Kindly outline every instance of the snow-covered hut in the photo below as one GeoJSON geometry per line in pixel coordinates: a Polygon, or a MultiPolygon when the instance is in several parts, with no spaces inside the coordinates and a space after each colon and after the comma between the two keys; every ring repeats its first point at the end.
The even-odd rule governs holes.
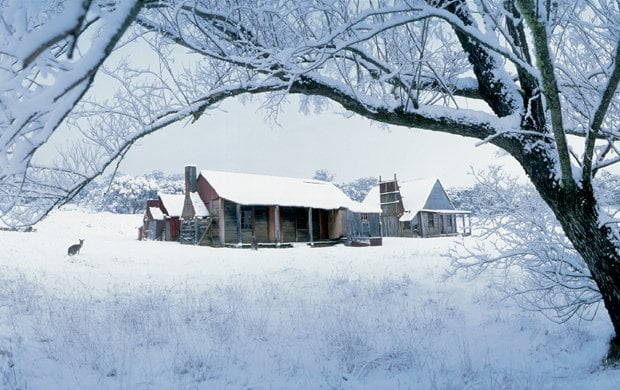
{"type": "Polygon", "coordinates": [[[208,208],[211,221],[207,244],[220,246],[279,245],[294,243],[308,243],[312,245],[320,245],[344,241],[351,244],[381,245],[380,226],[380,214],[381,210],[378,206],[364,205],[349,198],[332,183],[316,180],[249,174],[202,170],[197,178],[197,192],[208,208]]]}
{"type": "Polygon", "coordinates": [[[161,240],[163,237],[165,222],[165,218],[163,212],[161,211],[160,204],[161,204],[159,199],[148,199],[146,205],[146,207],[143,219],[143,224],[139,229],[139,240],[161,240]]]}
{"type": "MultiPolygon", "coordinates": [[[[144,239],[168,241],[175,241],[179,240],[181,228],[181,221],[186,199],[186,195],[182,194],[171,194],[159,193],[157,199],[148,199],[143,222],[140,239],[144,239]]],[[[203,218],[208,216],[208,211],[199,196],[195,193],[190,196],[192,210],[198,210],[193,214],[203,218]]]]}
{"type": "Polygon", "coordinates": [[[432,180],[424,179],[398,182],[395,175],[394,180],[382,181],[370,190],[363,203],[367,205],[379,205],[382,209],[383,236],[401,237],[408,236],[433,237],[437,236],[463,234],[467,235],[471,233],[470,211],[462,210],[456,210],[439,180],[432,180]]]}

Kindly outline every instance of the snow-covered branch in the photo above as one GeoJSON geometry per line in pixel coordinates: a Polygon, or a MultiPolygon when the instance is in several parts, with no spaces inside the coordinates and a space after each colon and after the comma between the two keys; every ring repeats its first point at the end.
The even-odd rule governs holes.
{"type": "Polygon", "coordinates": [[[130,24],[142,5],[138,2],[101,3],[97,2],[78,3],[57,9],[51,4],[40,2],[24,4],[18,1],[7,1],[0,5],[2,20],[0,31],[0,41],[3,47],[0,62],[0,182],[7,192],[0,203],[0,211],[4,212],[14,207],[17,200],[29,181],[26,172],[35,151],[44,144],[89,88],[97,71],[130,24]]]}
{"type": "Polygon", "coordinates": [[[592,120],[586,139],[585,149],[583,163],[583,175],[582,180],[587,182],[591,181],[593,165],[593,156],[595,148],[595,144],[597,137],[610,106],[613,99],[616,94],[617,89],[620,82],[620,40],[616,45],[616,51],[613,62],[614,62],[613,69],[608,79],[607,84],[601,96],[600,101],[594,113],[592,120]]]}
{"type": "Polygon", "coordinates": [[[500,271],[503,276],[496,286],[527,310],[538,311],[554,321],[563,322],[575,315],[590,320],[601,302],[601,296],[587,266],[562,231],[552,212],[532,187],[517,183],[515,179],[504,173],[500,167],[492,167],[485,171],[474,172],[477,182],[471,195],[477,201],[484,199],[484,203],[478,209],[474,232],[485,240],[475,240],[479,245],[472,246],[466,241],[452,248],[450,255],[452,266],[449,275],[459,272],[475,275],[492,269],[500,271]]]}

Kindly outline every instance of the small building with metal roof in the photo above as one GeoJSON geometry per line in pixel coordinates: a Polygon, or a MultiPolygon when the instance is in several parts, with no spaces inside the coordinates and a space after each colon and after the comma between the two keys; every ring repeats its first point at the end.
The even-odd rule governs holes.
{"type": "Polygon", "coordinates": [[[372,188],[367,195],[363,203],[367,205],[379,205],[382,210],[382,216],[383,236],[394,237],[412,236],[427,237],[462,234],[467,235],[471,234],[471,228],[470,211],[462,210],[456,210],[439,180],[420,179],[399,182],[394,174],[394,179],[384,181],[380,180],[378,185],[372,188]]]}

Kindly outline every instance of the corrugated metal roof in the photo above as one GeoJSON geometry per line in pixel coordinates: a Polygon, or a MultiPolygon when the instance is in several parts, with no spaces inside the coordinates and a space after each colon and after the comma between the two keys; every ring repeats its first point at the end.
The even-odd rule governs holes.
{"type": "Polygon", "coordinates": [[[293,207],[309,207],[327,210],[345,208],[355,212],[379,213],[381,211],[378,205],[364,205],[351,199],[332,183],[318,180],[249,174],[204,170],[199,173],[208,181],[220,197],[242,205],[261,205],[270,206],[275,205],[293,207]]]}

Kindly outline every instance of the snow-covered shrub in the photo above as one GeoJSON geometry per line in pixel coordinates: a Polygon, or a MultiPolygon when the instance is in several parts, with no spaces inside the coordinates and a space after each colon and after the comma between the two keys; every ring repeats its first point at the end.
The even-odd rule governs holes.
{"type": "Polygon", "coordinates": [[[120,175],[113,177],[109,177],[100,183],[92,183],[77,197],[76,202],[82,206],[98,211],[106,211],[114,213],[129,214],[141,213],[144,211],[147,199],[152,199],[156,198],[158,193],[176,194],[183,193],[184,187],[183,178],[179,175],[166,175],[158,171],[148,174],[140,176],[120,175]]]}
{"type": "Polygon", "coordinates": [[[467,240],[452,248],[449,254],[452,268],[448,274],[463,270],[473,277],[490,268],[502,270],[506,276],[497,282],[498,287],[525,309],[541,312],[553,321],[563,322],[575,315],[588,319],[592,318],[601,302],[601,296],[585,263],[565,235],[554,215],[532,186],[518,183],[516,179],[503,172],[501,167],[491,167],[484,171],[474,173],[477,183],[475,187],[476,198],[480,199],[474,233],[479,239],[472,244],[467,240]]]}
{"type": "MultiPolygon", "coordinates": [[[[355,201],[362,202],[372,187],[378,184],[378,180],[373,177],[362,177],[350,182],[340,183],[333,183],[350,198],[355,201]]],[[[335,175],[325,169],[315,170],[315,173],[312,179],[333,182],[335,175]]]]}
{"type": "Polygon", "coordinates": [[[378,184],[378,180],[373,177],[363,177],[353,181],[336,185],[348,196],[353,200],[360,202],[363,201],[366,196],[372,187],[378,184]]]}

